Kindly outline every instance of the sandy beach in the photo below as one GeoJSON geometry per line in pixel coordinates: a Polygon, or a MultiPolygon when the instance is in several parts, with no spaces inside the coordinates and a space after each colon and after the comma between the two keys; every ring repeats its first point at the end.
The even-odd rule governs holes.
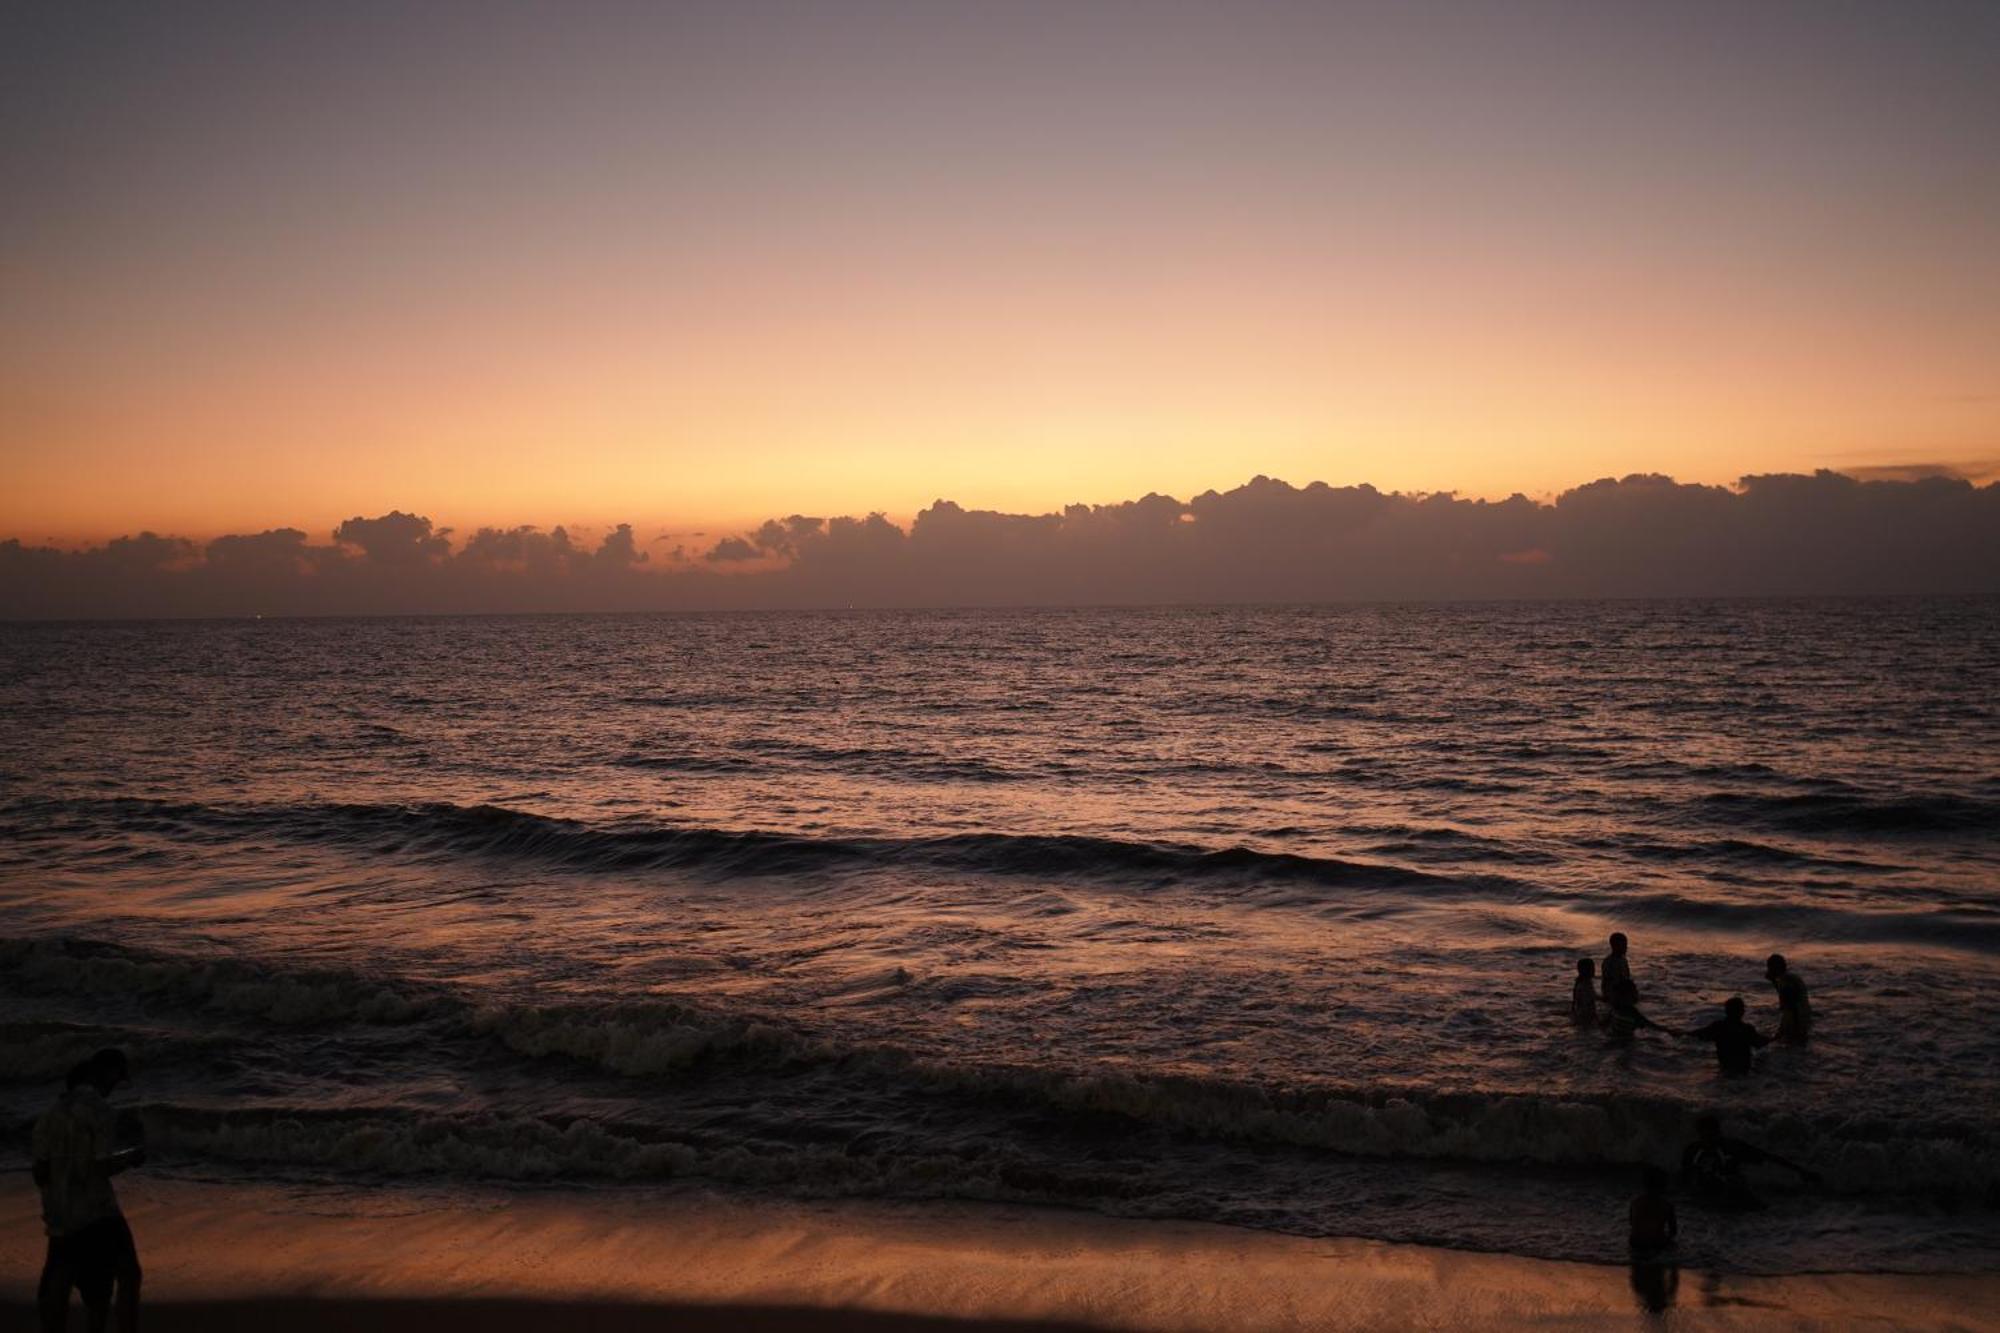
{"type": "MultiPolygon", "coordinates": [[[[155,1329],[537,1329],[926,1330],[943,1329],[1266,1330],[1664,1325],[1708,1329],[2000,1327],[2000,1277],[1838,1274],[1758,1278],[1682,1271],[1667,1312],[1642,1313],[1627,1269],[1339,1239],[1305,1239],[1195,1223],[1127,1221],[1059,1211],[963,1205],[759,1204],[689,1192],[428,1193],[223,1184],[134,1176],[123,1192],[146,1267],[148,1326],[155,1329]]],[[[0,1294],[12,1326],[24,1326],[41,1249],[34,1192],[19,1175],[0,1194],[0,1294]]]]}

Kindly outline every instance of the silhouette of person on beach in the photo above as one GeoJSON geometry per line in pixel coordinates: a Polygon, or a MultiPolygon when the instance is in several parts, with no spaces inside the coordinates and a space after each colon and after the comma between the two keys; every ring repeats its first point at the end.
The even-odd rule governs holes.
{"type": "Polygon", "coordinates": [[[1705,1114],[1695,1121],[1697,1138],[1684,1149],[1682,1164],[1682,1182],[1711,1202],[1737,1208],[1758,1209],[1767,1205],[1749,1186],[1743,1168],[1768,1163],[1793,1171],[1805,1184],[1818,1185],[1822,1178],[1816,1173],[1770,1151],[1722,1134],[1719,1118],[1705,1114]]]}
{"type": "Polygon", "coordinates": [[[1630,1285],[1643,1310],[1656,1314],[1665,1312],[1676,1304],[1680,1276],[1678,1264],[1672,1262],[1634,1256],[1630,1266],[1630,1285]]]}
{"type": "Polygon", "coordinates": [[[1777,993],[1780,1015],[1775,1040],[1785,1044],[1805,1045],[1809,1040],[1812,1021],[1806,985],[1798,975],[1790,971],[1783,954],[1774,953],[1767,958],[1766,978],[1773,983],[1777,993]]]}
{"type": "Polygon", "coordinates": [[[1720,1068],[1724,1074],[1734,1076],[1751,1073],[1753,1051],[1769,1044],[1770,1040],[1744,1020],[1745,1004],[1741,997],[1733,997],[1724,1004],[1724,1017],[1686,1033],[1688,1037],[1712,1041],[1715,1045],[1720,1068]]]}
{"type": "MultiPolygon", "coordinates": [[[[1614,932],[1609,937],[1610,952],[1604,960],[1601,971],[1602,985],[1602,998],[1615,1004],[1617,988],[1622,984],[1631,984],[1632,980],[1629,962],[1627,955],[1628,943],[1626,935],[1621,932],[1614,932]]],[[[1637,995],[1635,986],[1634,999],[1636,1003],[1637,995]]]]}
{"type": "Polygon", "coordinates": [[[1670,1182],[1667,1173],[1659,1167],[1649,1165],[1642,1170],[1642,1191],[1632,1199],[1628,1212],[1629,1246],[1635,1256],[1654,1253],[1671,1244],[1679,1233],[1677,1216],[1668,1192],[1670,1182]]]}
{"type": "Polygon", "coordinates": [[[1641,1192],[1631,1200],[1628,1211],[1628,1239],[1631,1287],[1642,1308],[1651,1313],[1663,1312],[1675,1305],[1680,1271],[1672,1259],[1672,1246],[1678,1234],[1678,1218],[1669,1193],[1669,1175],[1657,1166],[1646,1166],[1642,1171],[1641,1192]]]}
{"type": "Polygon", "coordinates": [[[1595,965],[1593,960],[1584,957],[1576,962],[1577,978],[1573,987],[1570,1015],[1572,1023],[1580,1027],[1595,1026],[1597,1019],[1594,973],[1595,965]]]}
{"type": "Polygon", "coordinates": [[[48,1246],[36,1298],[44,1333],[59,1333],[67,1327],[69,1295],[73,1287],[83,1299],[90,1333],[105,1330],[115,1291],[120,1328],[128,1333],[136,1328],[141,1271],[133,1237],[116,1200],[110,1177],[145,1162],[143,1146],[118,1149],[120,1121],[105,1099],[129,1074],[126,1056],[117,1049],[104,1049],[69,1070],[64,1091],[33,1127],[33,1177],[40,1192],[48,1246]]]}
{"type": "Polygon", "coordinates": [[[1634,1039],[1637,1031],[1642,1028],[1665,1030],[1640,1012],[1637,1007],[1638,989],[1628,978],[1611,987],[1608,1027],[1610,1038],[1615,1044],[1630,1044],[1634,1039]]]}

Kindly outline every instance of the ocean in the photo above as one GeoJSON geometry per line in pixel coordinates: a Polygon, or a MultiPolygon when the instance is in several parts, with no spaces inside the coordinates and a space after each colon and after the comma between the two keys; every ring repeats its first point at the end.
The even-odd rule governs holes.
{"type": "Polygon", "coordinates": [[[996,1200],[1589,1260],[1620,1261],[1638,1165],[1676,1166],[1697,1113],[1821,1173],[1821,1187],[1764,1175],[1760,1212],[1683,1207],[1683,1261],[1742,1271],[1993,1269],[2000,1244],[2000,601],[1899,599],[57,623],[0,625],[0,1113],[12,1159],[70,1063],[104,1044],[129,1050],[154,1171],[337,1187],[699,1189],[742,1197],[996,1200]],[[1782,950],[1812,990],[1813,1044],[1765,1051],[1749,1078],[1723,1079],[1706,1044],[1650,1031],[1626,1048],[1566,1020],[1576,959],[1603,956],[1609,931],[1626,931],[1643,1011],[1670,1029],[1707,1023],[1736,994],[1767,1033],[1777,1017],[1763,957],[1782,950]]]}

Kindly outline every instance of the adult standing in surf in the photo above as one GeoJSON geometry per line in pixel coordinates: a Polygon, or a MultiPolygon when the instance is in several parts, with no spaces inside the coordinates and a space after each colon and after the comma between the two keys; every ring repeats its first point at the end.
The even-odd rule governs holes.
{"type": "MultiPolygon", "coordinates": [[[[1600,972],[1602,997],[1609,1003],[1616,1004],[1623,986],[1633,984],[1627,953],[1628,943],[1626,935],[1622,932],[1614,932],[1609,937],[1610,952],[1605,959],[1600,972]]],[[[1634,985],[1634,1002],[1637,998],[1636,984],[1634,985]]]]}
{"type": "Polygon", "coordinates": [[[1783,954],[1773,953],[1767,960],[1766,977],[1776,988],[1780,1013],[1775,1040],[1783,1044],[1805,1045],[1809,1040],[1812,1019],[1806,985],[1798,975],[1790,971],[1783,954]]]}

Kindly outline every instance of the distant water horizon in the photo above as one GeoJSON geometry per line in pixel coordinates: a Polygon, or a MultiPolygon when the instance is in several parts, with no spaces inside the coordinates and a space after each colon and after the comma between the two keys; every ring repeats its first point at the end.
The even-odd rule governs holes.
{"type": "Polygon", "coordinates": [[[1683,1261],[1761,1271],[1982,1269],[2000,1262],[2000,597],[1681,598],[902,610],[684,611],[9,622],[0,626],[0,1095],[14,1148],[67,1063],[107,1043],[130,1048],[158,1169],[279,1179],[592,1186],[689,1181],[747,1196],[995,1199],[1601,1261],[1624,1257],[1623,1206],[1639,1163],[1672,1166],[1699,1112],[1822,1173],[1819,1191],[1772,1181],[1763,1213],[1687,1213],[1683,1261]],[[1810,1048],[1767,1052],[1750,1079],[1721,1079],[1708,1047],[1649,1033],[1625,1050],[1566,1021],[1570,979],[1615,928],[1630,934],[1644,1012],[1675,1029],[1708,1021],[1736,993],[1767,1032],[1775,1015],[1762,957],[1782,950],[1809,981],[1819,1025],[1810,1048]]]}
{"type": "Polygon", "coordinates": [[[1027,602],[900,604],[645,607],[585,609],[545,608],[370,612],[316,611],[212,614],[90,615],[0,618],[0,628],[83,625],[209,624],[226,625],[262,622],[417,621],[435,620],[756,617],[760,616],[925,615],[1061,612],[1300,612],[1381,609],[1465,609],[1511,607],[1602,605],[1609,606],[1692,604],[1741,605],[1749,604],[2000,603],[2000,592],[1860,591],[1801,595],[1775,593],[1703,594],[1668,593],[1620,595],[1522,593],[1518,595],[1190,601],[1027,602]]]}

